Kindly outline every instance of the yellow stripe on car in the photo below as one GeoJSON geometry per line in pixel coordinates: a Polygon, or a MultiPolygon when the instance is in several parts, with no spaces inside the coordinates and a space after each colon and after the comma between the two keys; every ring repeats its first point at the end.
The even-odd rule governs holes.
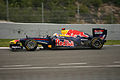
{"type": "Polygon", "coordinates": [[[15,44],[16,44],[16,41],[14,40],[13,40],[8,43],[15,44]]]}

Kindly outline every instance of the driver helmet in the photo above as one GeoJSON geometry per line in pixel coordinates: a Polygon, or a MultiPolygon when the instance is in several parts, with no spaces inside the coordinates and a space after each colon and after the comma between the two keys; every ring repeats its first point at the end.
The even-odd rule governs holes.
{"type": "Polygon", "coordinates": [[[62,30],[65,30],[65,28],[62,28],[62,30]]]}
{"type": "Polygon", "coordinates": [[[53,36],[58,37],[59,37],[59,34],[58,33],[54,33],[53,36]]]}

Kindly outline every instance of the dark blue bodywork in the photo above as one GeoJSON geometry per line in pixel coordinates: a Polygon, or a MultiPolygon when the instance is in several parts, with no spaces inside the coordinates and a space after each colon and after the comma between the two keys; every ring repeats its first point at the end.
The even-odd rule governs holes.
{"type": "MultiPolygon", "coordinates": [[[[48,36],[44,38],[40,38],[32,37],[33,38],[28,37],[20,39],[19,42],[22,43],[22,47],[26,47],[26,42],[29,40],[33,40],[38,44],[42,45],[43,47],[47,49],[52,48],[50,49],[61,47],[75,48],[78,47],[91,47],[91,43],[92,44],[94,43],[91,41],[95,41],[93,39],[97,37],[98,38],[100,38],[97,40],[100,40],[103,46],[103,44],[107,41],[105,39],[107,34],[107,30],[98,28],[96,29],[97,28],[93,29],[93,35],[90,35],[86,33],[83,33],[89,37],[85,37],[78,35],[75,37],[73,37],[69,36],[71,37],[61,36],[57,37],[59,36],[51,36],[53,37],[48,36]],[[53,46],[51,47],[47,46],[49,45],[53,46]]],[[[13,46],[12,43],[10,47],[13,46]]],[[[16,45],[17,47],[17,44],[16,45]]]]}

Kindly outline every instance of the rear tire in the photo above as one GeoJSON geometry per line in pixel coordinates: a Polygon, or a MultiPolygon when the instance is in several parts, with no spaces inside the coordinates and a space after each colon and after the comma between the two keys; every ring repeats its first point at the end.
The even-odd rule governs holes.
{"type": "Polygon", "coordinates": [[[26,40],[25,45],[26,50],[28,51],[32,51],[36,50],[37,46],[38,46],[36,41],[31,39],[30,40],[26,40]]]}
{"type": "Polygon", "coordinates": [[[103,43],[101,39],[97,37],[94,37],[91,41],[91,47],[95,49],[101,49],[103,47],[103,43]]]}

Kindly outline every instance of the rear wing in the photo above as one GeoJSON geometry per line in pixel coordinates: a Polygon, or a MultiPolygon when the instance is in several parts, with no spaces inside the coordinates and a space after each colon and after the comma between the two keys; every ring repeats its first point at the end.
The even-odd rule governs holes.
{"type": "Polygon", "coordinates": [[[107,30],[105,29],[97,28],[93,28],[92,30],[93,34],[93,37],[98,37],[103,40],[105,40],[107,35],[107,30]]]}

